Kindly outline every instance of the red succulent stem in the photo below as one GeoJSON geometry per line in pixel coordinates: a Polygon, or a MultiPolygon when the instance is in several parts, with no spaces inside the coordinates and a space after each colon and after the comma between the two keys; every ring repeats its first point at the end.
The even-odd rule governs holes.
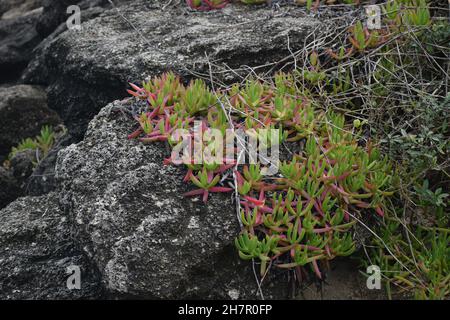
{"type": "Polygon", "coordinates": [[[183,181],[186,182],[190,181],[191,176],[193,176],[193,171],[192,169],[188,169],[187,173],[184,178],[183,181]]]}
{"type": "Polygon", "coordinates": [[[231,168],[235,167],[235,163],[231,163],[233,164],[228,164],[222,165],[217,169],[213,172],[217,174],[218,174],[222,173],[231,168]]]}
{"type": "Polygon", "coordinates": [[[211,192],[220,193],[224,193],[233,191],[233,189],[228,187],[212,187],[208,189],[211,192]]]}
{"type": "Polygon", "coordinates": [[[316,201],[314,199],[310,200],[314,202],[313,205],[319,214],[323,217],[325,216],[325,215],[322,209],[322,205],[320,202],[320,204],[316,201]]]}
{"type": "Polygon", "coordinates": [[[204,203],[206,203],[208,199],[209,193],[209,191],[208,190],[204,190],[203,197],[203,199],[202,199],[204,203]]]}
{"type": "Polygon", "coordinates": [[[132,133],[128,135],[128,139],[134,139],[136,138],[143,133],[143,132],[142,128],[140,128],[138,129],[132,133]]]}
{"type": "Polygon", "coordinates": [[[316,274],[319,279],[322,279],[322,276],[318,266],[317,261],[315,258],[312,262],[313,268],[316,274]]]}
{"type": "Polygon", "coordinates": [[[384,217],[384,212],[381,207],[378,207],[375,209],[377,213],[379,216],[384,217]]]}
{"type": "Polygon", "coordinates": [[[351,173],[349,172],[345,172],[345,173],[339,176],[327,176],[323,175],[323,176],[320,180],[325,182],[329,181],[333,181],[333,180],[337,181],[341,181],[346,179],[351,173]]]}
{"type": "Polygon", "coordinates": [[[251,202],[245,201],[240,201],[241,205],[243,205],[253,209],[256,208],[262,212],[265,213],[273,213],[273,209],[267,206],[258,206],[251,202]]]}
{"type": "Polygon", "coordinates": [[[324,233],[334,230],[333,229],[332,227],[325,227],[323,228],[313,229],[312,231],[317,234],[324,233]]]}
{"type": "Polygon", "coordinates": [[[194,190],[184,193],[184,196],[187,197],[191,196],[202,195],[204,193],[205,189],[197,189],[195,190],[194,190]]]}

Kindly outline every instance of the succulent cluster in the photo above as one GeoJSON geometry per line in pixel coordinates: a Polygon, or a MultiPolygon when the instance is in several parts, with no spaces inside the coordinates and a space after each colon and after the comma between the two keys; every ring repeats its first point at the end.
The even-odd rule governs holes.
{"type": "Polygon", "coordinates": [[[41,130],[39,135],[34,138],[30,138],[24,139],[15,147],[13,147],[10,153],[6,162],[7,167],[9,160],[13,158],[17,153],[22,151],[29,150],[35,151],[35,164],[39,163],[41,159],[45,158],[52,147],[55,141],[55,136],[54,132],[52,128],[48,126],[44,126],[41,130]]]}
{"type": "MultiPolygon", "coordinates": [[[[191,8],[195,10],[204,11],[208,11],[217,9],[221,9],[231,2],[231,0],[186,0],[187,5],[191,8]]],[[[316,11],[322,2],[319,0],[284,0],[284,2],[293,4],[298,5],[306,6],[308,10],[316,11]]],[[[364,2],[369,3],[371,1],[351,0],[324,0],[323,3],[327,5],[341,4],[354,5],[359,5],[364,2]]],[[[235,2],[240,2],[244,4],[250,5],[271,4],[282,2],[283,0],[238,0],[235,2]]],[[[412,0],[395,0],[401,3],[407,3],[412,0]]]]}
{"type": "MultiPolygon", "coordinates": [[[[212,128],[223,133],[229,129],[242,130],[260,138],[266,128],[278,132],[276,144],[282,147],[282,161],[277,162],[278,175],[266,176],[267,162],[244,164],[239,163],[239,144],[234,145],[234,159],[225,158],[217,163],[185,163],[187,171],[184,181],[192,183],[197,188],[184,195],[199,196],[206,202],[211,193],[234,192],[239,206],[242,231],[234,241],[241,259],[259,261],[261,278],[273,267],[294,270],[296,280],[304,279],[306,268],[323,280],[325,263],[337,256],[345,256],[354,252],[353,227],[358,218],[381,217],[376,225],[364,224],[375,236],[366,243],[364,263],[379,265],[390,298],[392,286],[421,299],[442,299],[450,296],[449,261],[448,167],[449,139],[447,114],[450,100],[448,93],[448,37],[450,30],[448,22],[432,19],[425,0],[391,0],[381,6],[383,12],[381,28],[371,31],[361,21],[341,29],[337,46],[304,50],[297,58],[304,63],[288,73],[279,73],[266,82],[251,80],[214,92],[200,79],[185,85],[171,72],[137,86],[133,84],[130,94],[147,103],[147,110],[136,118],[139,128],[129,136],[145,142],[166,141],[174,150],[179,140],[173,135],[179,128],[189,132],[190,146],[197,143],[192,127],[199,122],[202,135],[212,128]],[[382,157],[379,148],[391,158],[382,157]],[[375,137],[379,143],[375,144],[370,137],[375,137]]],[[[229,1],[187,1],[192,7],[201,10],[217,9],[229,1]]],[[[316,9],[321,1],[295,0],[309,9],[316,9]]],[[[329,0],[326,4],[340,3],[359,4],[359,0],[329,0]]],[[[172,157],[165,159],[165,164],[178,164],[172,157]]],[[[249,4],[263,1],[240,1],[249,4]]]]}
{"type": "Polygon", "coordinates": [[[377,138],[383,151],[397,164],[395,179],[399,191],[387,207],[385,219],[376,226],[368,226],[376,236],[368,241],[362,261],[365,266],[374,264],[380,266],[389,297],[400,293],[410,294],[419,299],[444,299],[450,295],[450,282],[448,277],[450,217],[448,209],[449,143],[448,117],[443,116],[443,112],[448,114],[450,97],[446,80],[448,76],[450,26],[447,19],[432,18],[426,0],[390,0],[381,6],[383,14],[380,29],[370,30],[360,22],[346,28],[338,49],[309,53],[306,65],[300,69],[300,77],[304,79],[315,102],[347,110],[347,114],[355,115],[354,126],[377,138]],[[427,64],[422,57],[428,57],[427,64]]]}
{"type": "MultiPolygon", "coordinates": [[[[355,135],[353,125],[347,126],[343,115],[316,109],[306,95],[302,93],[292,75],[282,73],[275,75],[273,83],[265,83],[255,80],[249,80],[242,86],[236,84],[227,90],[212,92],[202,80],[193,80],[186,87],[174,73],[167,73],[145,83],[140,87],[133,84],[129,93],[138,99],[146,101],[148,109],[136,118],[139,128],[128,137],[137,138],[144,142],[167,141],[172,147],[178,142],[170,135],[177,129],[185,129],[191,132],[195,120],[201,121],[203,131],[213,128],[223,132],[230,127],[258,133],[266,127],[280,131],[279,142],[302,147],[300,152],[292,154],[290,160],[279,163],[279,175],[266,177],[260,164],[240,165],[228,162],[207,164],[186,164],[188,170],[184,180],[192,182],[198,189],[188,192],[186,196],[201,196],[205,202],[211,192],[230,192],[236,189],[240,195],[241,219],[244,229],[235,241],[242,259],[261,259],[261,276],[266,275],[268,262],[280,268],[295,269],[310,264],[318,277],[322,278],[320,261],[350,254],[354,249],[351,228],[355,221],[352,217],[373,212],[383,217],[383,199],[391,194],[391,166],[370,141],[362,147],[355,135]],[[222,185],[228,182],[233,188],[222,185]],[[233,175],[236,181],[230,181],[233,175]]],[[[169,157],[164,163],[169,164],[175,162],[169,157]]],[[[191,137],[194,141],[194,132],[191,137]]]]}

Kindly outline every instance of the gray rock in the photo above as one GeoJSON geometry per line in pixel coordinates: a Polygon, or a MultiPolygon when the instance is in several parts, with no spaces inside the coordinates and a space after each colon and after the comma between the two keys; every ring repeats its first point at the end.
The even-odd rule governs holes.
{"type": "Polygon", "coordinates": [[[52,33],[56,28],[68,18],[67,11],[67,7],[71,5],[75,5],[80,1],[66,0],[43,0],[43,4],[44,8],[43,13],[39,18],[36,27],[37,32],[43,37],[45,37],[52,33]]]}
{"type": "MultiPolygon", "coordinates": [[[[77,225],[77,240],[99,269],[104,285],[111,295],[147,298],[233,298],[256,298],[257,287],[250,263],[241,261],[234,246],[234,239],[240,231],[231,195],[212,195],[207,204],[183,196],[192,186],[182,183],[183,172],[181,168],[163,165],[163,160],[168,154],[165,148],[158,144],[145,145],[135,140],[128,140],[127,135],[133,130],[134,122],[117,110],[134,108],[133,102],[117,102],[107,106],[91,121],[84,140],[78,144],[69,146],[59,152],[55,175],[59,182],[60,200],[65,210],[77,225]]],[[[278,286],[271,286],[271,279],[267,279],[262,286],[267,297],[283,298],[287,296],[285,273],[278,274],[274,272],[272,276],[280,276],[278,286]]]]}
{"type": "Polygon", "coordinates": [[[21,185],[33,172],[34,168],[34,164],[36,161],[36,150],[25,150],[16,153],[10,160],[10,166],[12,170],[14,176],[21,185]]]}
{"type": "Polygon", "coordinates": [[[126,89],[128,81],[138,82],[147,77],[158,75],[164,71],[173,70],[182,75],[185,80],[189,80],[193,73],[208,74],[210,61],[216,78],[225,82],[236,80],[236,75],[228,67],[249,71],[249,67],[277,61],[289,56],[288,40],[290,49],[294,51],[303,47],[306,35],[319,25],[319,21],[306,16],[303,9],[291,6],[275,11],[265,6],[257,6],[231,5],[222,10],[207,12],[197,12],[187,9],[185,4],[163,8],[165,3],[159,1],[137,0],[118,7],[120,12],[134,27],[120,17],[115,9],[107,10],[97,18],[87,21],[83,20],[82,31],[67,31],[43,45],[40,51],[29,65],[23,77],[23,82],[49,85],[49,106],[58,112],[75,138],[81,139],[89,122],[102,107],[111,101],[127,96],[126,89]]]}
{"type": "Polygon", "coordinates": [[[38,11],[35,10],[40,10],[41,6],[42,6],[43,0],[3,0],[0,3],[0,15],[1,19],[11,19],[30,14],[38,11]]]}
{"type": "Polygon", "coordinates": [[[20,5],[27,0],[5,0],[0,2],[0,17],[6,12],[20,5]]]}
{"type": "Polygon", "coordinates": [[[57,201],[58,197],[54,194],[50,194],[44,197],[32,197],[20,198],[0,212],[0,273],[0,299],[87,299],[101,297],[102,291],[98,275],[94,267],[90,265],[83,253],[74,246],[73,238],[70,221],[59,208],[57,201]],[[68,271],[66,269],[71,266],[79,266],[81,273],[81,290],[69,290],[67,286],[68,271]]]}
{"type": "Polygon", "coordinates": [[[22,194],[18,181],[13,176],[11,171],[1,166],[0,167],[0,210],[6,206],[13,201],[22,194]]]}
{"type": "Polygon", "coordinates": [[[15,16],[10,19],[0,19],[0,83],[14,81],[18,79],[32,57],[33,50],[42,40],[41,36],[39,36],[35,29],[35,26],[40,15],[39,10],[28,14],[15,16]]]}
{"type": "Polygon", "coordinates": [[[101,13],[101,7],[105,6],[109,6],[109,2],[106,0],[43,0],[43,13],[40,17],[36,27],[36,29],[42,37],[46,37],[62,24],[65,23],[69,16],[67,12],[67,8],[72,5],[78,5],[81,11],[81,19],[86,20],[101,13]]]}
{"type": "Polygon", "coordinates": [[[87,20],[99,15],[103,12],[102,6],[108,5],[108,1],[104,0],[85,0],[81,1],[65,0],[2,0],[0,3],[0,83],[15,82],[20,78],[21,74],[35,53],[34,49],[50,34],[61,25],[65,26],[58,31],[60,32],[67,29],[64,22],[68,19],[67,8],[71,5],[79,5],[82,11],[82,15],[83,19],[87,20]]]}
{"type": "Polygon", "coordinates": [[[25,85],[18,85],[16,86],[0,88],[0,162],[2,162],[9,153],[12,147],[17,145],[23,139],[31,137],[33,138],[40,133],[42,126],[47,125],[58,125],[61,121],[56,113],[47,107],[47,98],[45,90],[41,87],[25,85]]]}

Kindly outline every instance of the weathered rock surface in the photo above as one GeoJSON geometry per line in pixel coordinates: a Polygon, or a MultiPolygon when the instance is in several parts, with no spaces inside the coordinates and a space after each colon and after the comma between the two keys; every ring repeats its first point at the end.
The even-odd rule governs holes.
{"type": "Polygon", "coordinates": [[[32,57],[33,49],[44,39],[35,31],[35,27],[41,12],[38,10],[25,14],[21,13],[15,15],[11,14],[10,18],[6,19],[0,19],[0,83],[9,81],[13,81],[20,77],[21,71],[25,68],[32,57]]]}
{"type": "Polygon", "coordinates": [[[34,163],[36,160],[36,151],[29,149],[30,150],[25,150],[18,152],[12,157],[10,161],[10,165],[14,178],[21,184],[33,173],[34,167],[34,163]]]}
{"type": "Polygon", "coordinates": [[[49,125],[53,126],[59,124],[61,121],[57,114],[47,107],[47,96],[45,91],[42,87],[26,85],[19,85],[15,86],[0,88],[0,164],[10,152],[12,147],[16,145],[23,139],[36,136],[44,125],[49,125]]]}
{"type": "MultiPolygon", "coordinates": [[[[0,3],[0,83],[13,82],[17,81],[20,77],[23,70],[35,54],[34,49],[48,36],[57,28],[56,35],[67,29],[65,22],[69,17],[67,10],[68,6],[73,5],[78,5],[82,12],[82,16],[85,21],[97,16],[103,12],[102,6],[110,6],[107,0],[38,0],[2,0],[0,3]]],[[[126,2],[126,0],[122,0],[118,3],[126,2]]]]}
{"type": "Polygon", "coordinates": [[[11,171],[1,166],[0,167],[0,209],[4,208],[8,204],[16,199],[22,192],[20,188],[19,184],[13,175],[11,171]]]}
{"type": "MultiPolygon", "coordinates": [[[[110,7],[108,0],[43,0],[43,13],[40,17],[36,27],[37,32],[43,37],[47,37],[49,35],[62,24],[65,23],[69,16],[67,9],[69,6],[76,5],[81,9],[81,19],[85,21],[98,15],[103,11],[101,7],[110,7]]],[[[126,2],[127,0],[114,1],[120,3],[126,2]]]]}
{"type": "Polygon", "coordinates": [[[68,6],[72,5],[76,5],[79,1],[75,0],[43,0],[43,14],[39,18],[36,27],[37,32],[43,37],[50,35],[60,24],[67,20],[68,16],[67,11],[68,6]]]}
{"type": "Polygon", "coordinates": [[[209,62],[213,63],[213,71],[218,79],[224,81],[233,81],[237,76],[232,72],[227,72],[227,66],[234,68],[242,67],[248,72],[248,66],[256,66],[269,62],[275,62],[289,55],[288,42],[292,51],[303,47],[306,34],[319,25],[319,21],[305,16],[304,11],[296,7],[281,8],[277,13],[265,6],[252,7],[241,5],[230,5],[226,9],[209,12],[194,12],[187,9],[184,3],[163,9],[165,2],[140,0],[128,3],[119,7],[120,12],[135,28],[119,16],[115,9],[105,11],[100,17],[82,23],[82,31],[67,31],[42,45],[37,56],[29,65],[23,78],[23,82],[49,85],[49,106],[58,112],[75,138],[81,139],[89,121],[104,106],[112,100],[126,97],[126,81],[139,81],[148,76],[153,76],[170,69],[179,73],[186,79],[192,76],[191,72],[207,74],[209,70],[209,62]]]}
{"type": "Polygon", "coordinates": [[[26,0],[5,0],[0,2],[0,17],[6,12],[12,9],[21,5],[26,0]]]}
{"type": "Polygon", "coordinates": [[[43,0],[2,0],[0,3],[0,19],[12,19],[21,16],[27,15],[36,11],[33,11],[42,7],[43,0]]]}
{"type": "Polygon", "coordinates": [[[20,198],[0,212],[0,299],[62,299],[95,298],[101,296],[101,288],[98,275],[94,267],[90,265],[83,253],[74,246],[70,220],[58,207],[57,196],[51,193],[43,197],[34,197],[20,198]],[[81,290],[69,290],[67,286],[68,271],[66,269],[71,266],[79,266],[82,275],[81,290]]]}
{"type": "MultiPolygon", "coordinates": [[[[144,145],[138,141],[126,139],[127,135],[133,128],[135,122],[117,110],[133,108],[133,102],[114,102],[104,108],[90,124],[84,140],[76,145],[72,145],[60,151],[56,168],[56,176],[60,184],[60,200],[71,220],[76,221],[77,240],[101,272],[105,287],[111,294],[145,298],[229,298],[238,296],[242,298],[255,298],[257,286],[249,263],[240,261],[232,242],[240,230],[230,195],[213,195],[207,205],[182,196],[190,187],[182,182],[183,173],[180,168],[162,165],[168,151],[161,145],[156,144],[144,145]]],[[[282,283],[275,288],[266,288],[266,297],[286,297],[282,283]]]]}

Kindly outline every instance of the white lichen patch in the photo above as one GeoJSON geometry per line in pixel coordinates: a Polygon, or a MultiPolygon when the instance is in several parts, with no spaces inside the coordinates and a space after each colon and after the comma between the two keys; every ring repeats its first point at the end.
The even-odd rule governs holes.
{"type": "Polygon", "coordinates": [[[232,289],[227,292],[227,293],[229,297],[233,300],[238,300],[240,295],[239,291],[235,289],[232,289]]]}
{"type": "Polygon", "coordinates": [[[199,222],[199,218],[196,216],[192,216],[189,221],[187,228],[190,229],[198,229],[200,227],[199,222]]]}
{"type": "Polygon", "coordinates": [[[109,261],[105,267],[105,276],[106,276],[109,289],[116,290],[124,293],[128,292],[128,274],[129,274],[127,266],[119,262],[114,258],[109,261]]]}

